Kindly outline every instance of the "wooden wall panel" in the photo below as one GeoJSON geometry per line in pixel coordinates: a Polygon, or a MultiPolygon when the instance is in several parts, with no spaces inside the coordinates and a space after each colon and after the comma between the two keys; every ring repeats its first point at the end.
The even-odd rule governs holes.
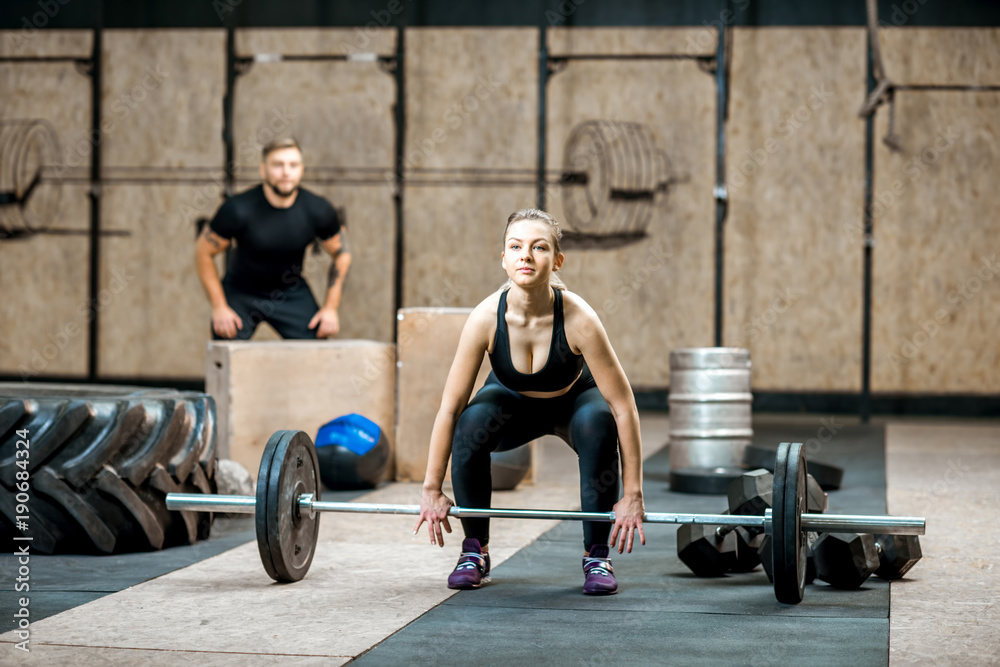
{"type": "Polygon", "coordinates": [[[549,28],[548,33],[548,48],[550,56],[583,55],[599,54],[606,55],[644,55],[673,54],[714,56],[717,48],[717,30],[714,26],[689,28],[641,27],[618,28],[614,27],[593,27],[549,28]]]}
{"type": "Polygon", "coordinates": [[[348,55],[359,53],[376,53],[380,55],[394,55],[396,47],[397,28],[367,25],[350,28],[258,28],[236,29],[236,54],[241,57],[250,57],[260,54],[278,54],[287,56],[348,55]]]}
{"type": "Polygon", "coordinates": [[[458,176],[512,169],[530,170],[535,168],[537,157],[537,132],[538,30],[531,28],[417,28],[406,31],[406,108],[407,116],[405,166],[410,179],[418,171],[423,179],[439,177],[448,182],[458,176]],[[429,172],[443,169],[450,172],[439,176],[429,172]]]}
{"type": "Polygon", "coordinates": [[[224,30],[107,30],[103,37],[103,162],[106,177],[136,176],[135,169],[159,168],[173,171],[197,168],[218,169],[224,162],[224,146],[222,138],[223,100],[226,79],[225,34],[224,30]]]}
{"type": "Polygon", "coordinates": [[[725,241],[724,344],[750,348],[753,362],[752,384],[757,390],[858,391],[861,385],[861,349],[863,254],[861,237],[844,231],[860,220],[864,189],[864,121],[856,114],[865,93],[865,31],[861,28],[735,28],[734,33],[731,100],[726,151],[729,210],[725,241]]]}
{"type": "Polygon", "coordinates": [[[55,29],[31,30],[23,28],[16,30],[0,30],[0,57],[65,57],[88,58],[92,55],[93,45],[93,32],[89,30],[59,30],[55,29]]]}
{"type": "Polygon", "coordinates": [[[377,63],[332,61],[256,63],[236,80],[234,123],[235,158],[239,178],[259,181],[258,169],[261,147],[275,137],[293,136],[301,143],[308,176],[337,178],[346,182],[370,181],[385,184],[394,167],[394,129],[392,107],[395,96],[395,84],[391,74],[382,71],[377,63]]]}
{"type": "MultiPolygon", "coordinates": [[[[1000,92],[904,91],[896,93],[896,132],[902,142],[902,152],[893,152],[880,142],[875,157],[874,202],[875,226],[872,373],[872,391],[932,393],[994,393],[1000,391],[1000,345],[996,344],[1000,321],[1000,191],[995,185],[1000,164],[1000,92]]],[[[886,134],[888,114],[882,107],[877,116],[876,138],[886,134]]],[[[946,48],[953,38],[944,34],[938,48],[946,48]]],[[[933,59],[936,49],[930,49],[927,56],[933,59]]]]}
{"type": "MultiPolygon", "coordinates": [[[[14,190],[10,167],[18,163],[12,154],[15,137],[22,134],[31,122],[38,123],[52,143],[53,152],[41,173],[44,179],[29,198],[28,210],[44,212],[40,220],[29,220],[35,230],[40,226],[57,233],[28,235],[17,239],[0,239],[0,372],[28,378],[49,375],[75,375],[85,373],[88,317],[87,286],[89,263],[89,202],[87,180],[93,145],[89,137],[90,115],[90,80],[70,62],[0,62],[0,191],[14,190]]],[[[89,42],[85,32],[59,31],[55,33],[36,32],[11,53],[14,41],[0,38],[4,56],[25,56],[88,55],[89,42]]],[[[0,226],[23,231],[27,225],[15,204],[0,208],[0,226]]],[[[13,168],[30,182],[38,165],[13,168]]]]}
{"type": "Polygon", "coordinates": [[[919,28],[887,28],[880,30],[881,49],[887,76],[897,84],[966,85],[1000,85],[1000,28],[957,28],[953,27],[919,28]]]}
{"type": "Polygon", "coordinates": [[[0,373],[15,375],[25,380],[48,375],[79,375],[87,372],[86,353],[90,317],[87,295],[89,252],[84,236],[36,236],[16,241],[0,240],[0,292],[4,295],[0,302],[0,373]]]}

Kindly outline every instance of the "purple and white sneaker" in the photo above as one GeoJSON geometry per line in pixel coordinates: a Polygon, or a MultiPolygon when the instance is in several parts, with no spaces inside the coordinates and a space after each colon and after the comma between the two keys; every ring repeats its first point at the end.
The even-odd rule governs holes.
{"type": "Polygon", "coordinates": [[[448,589],[476,589],[490,581],[490,562],[488,553],[484,554],[477,538],[465,538],[462,545],[462,552],[455,568],[448,578],[448,589]]]}
{"type": "Polygon", "coordinates": [[[587,595],[609,595],[617,593],[617,583],[609,556],[609,545],[594,545],[590,551],[590,555],[583,558],[583,569],[586,577],[583,592],[587,595]]]}

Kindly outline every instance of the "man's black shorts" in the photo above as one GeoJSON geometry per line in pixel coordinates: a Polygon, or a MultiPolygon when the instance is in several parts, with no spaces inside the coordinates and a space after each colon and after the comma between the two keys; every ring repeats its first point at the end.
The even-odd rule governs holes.
{"type": "MultiPolygon", "coordinates": [[[[269,292],[259,293],[235,288],[223,279],[222,284],[228,304],[241,318],[243,325],[233,340],[249,340],[261,322],[267,322],[285,339],[315,339],[318,327],[310,330],[308,324],[319,308],[310,288],[304,279],[300,279],[295,286],[269,292]]],[[[225,340],[219,336],[213,330],[213,340],[225,340]]]]}

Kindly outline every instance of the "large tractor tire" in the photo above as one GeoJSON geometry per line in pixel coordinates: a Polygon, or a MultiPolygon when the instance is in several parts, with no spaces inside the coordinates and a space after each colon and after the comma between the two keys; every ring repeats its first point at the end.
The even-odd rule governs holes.
{"type": "Polygon", "coordinates": [[[207,493],[215,492],[216,437],[215,404],[211,396],[202,393],[126,386],[11,383],[0,383],[0,538],[4,544],[15,545],[14,536],[31,536],[30,550],[42,553],[117,553],[158,549],[207,539],[211,524],[211,513],[168,511],[164,500],[168,492],[207,493]]]}

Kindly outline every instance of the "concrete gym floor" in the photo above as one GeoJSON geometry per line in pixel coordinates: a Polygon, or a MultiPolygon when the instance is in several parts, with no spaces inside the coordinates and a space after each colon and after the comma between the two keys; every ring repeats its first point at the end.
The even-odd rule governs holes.
{"type": "MultiPolygon", "coordinates": [[[[847,468],[843,488],[831,494],[830,512],[926,515],[929,533],[921,539],[924,557],[903,581],[891,584],[871,578],[859,592],[836,591],[821,583],[807,588],[802,605],[779,605],[762,571],[707,580],[696,578],[675,558],[674,526],[647,526],[647,546],[614,558],[621,593],[608,599],[581,596],[581,530],[576,522],[493,520],[493,583],[482,590],[456,593],[443,584],[455,561],[461,539],[457,521],[444,549],[428,546],[426,532],[411,538],[412,517],[325,514],[313,567],[303,582],[275,585],[263,571],[248,521],[232,521],[209,542],[162,552],[130,556],[128,568],[116,557],[92,557],[87,575],[67,568],[66,557],[31,557],[32,577],[69,582],[50,592],[32,589],[29,596],[60,612],[31,622],[30,654],[14,649],[14,633],[0,635],[0,664],[344,664],[356,659],[360,664],[595,664],[622,661],[637,664],[954,664],[1000,663],[1000,584],[995,573],[1000,545],[1000,421],[878,420],[867,426],[836,416],[837,433],[815,456],[847,468]]],[[[575,456],[560,440],[546,439],[540,447],[537,483],[494,496],[494,506],[579,508],[575,456]]],[[[647,510],[716,512],[726,505],[722,497],[671,494],[665,485],[668,420],[664,414],[642,414],[647,510]]],[[[758,444],[815,437],[822,425],[820,416],[766,416],[754,418],[758,444]]],[[[373,502],[418,503],[420,485],[395,483],[360,497],[373,502]]],[[[14,561],[2,558],[3,618],[12,618],[14,561]]]]}

